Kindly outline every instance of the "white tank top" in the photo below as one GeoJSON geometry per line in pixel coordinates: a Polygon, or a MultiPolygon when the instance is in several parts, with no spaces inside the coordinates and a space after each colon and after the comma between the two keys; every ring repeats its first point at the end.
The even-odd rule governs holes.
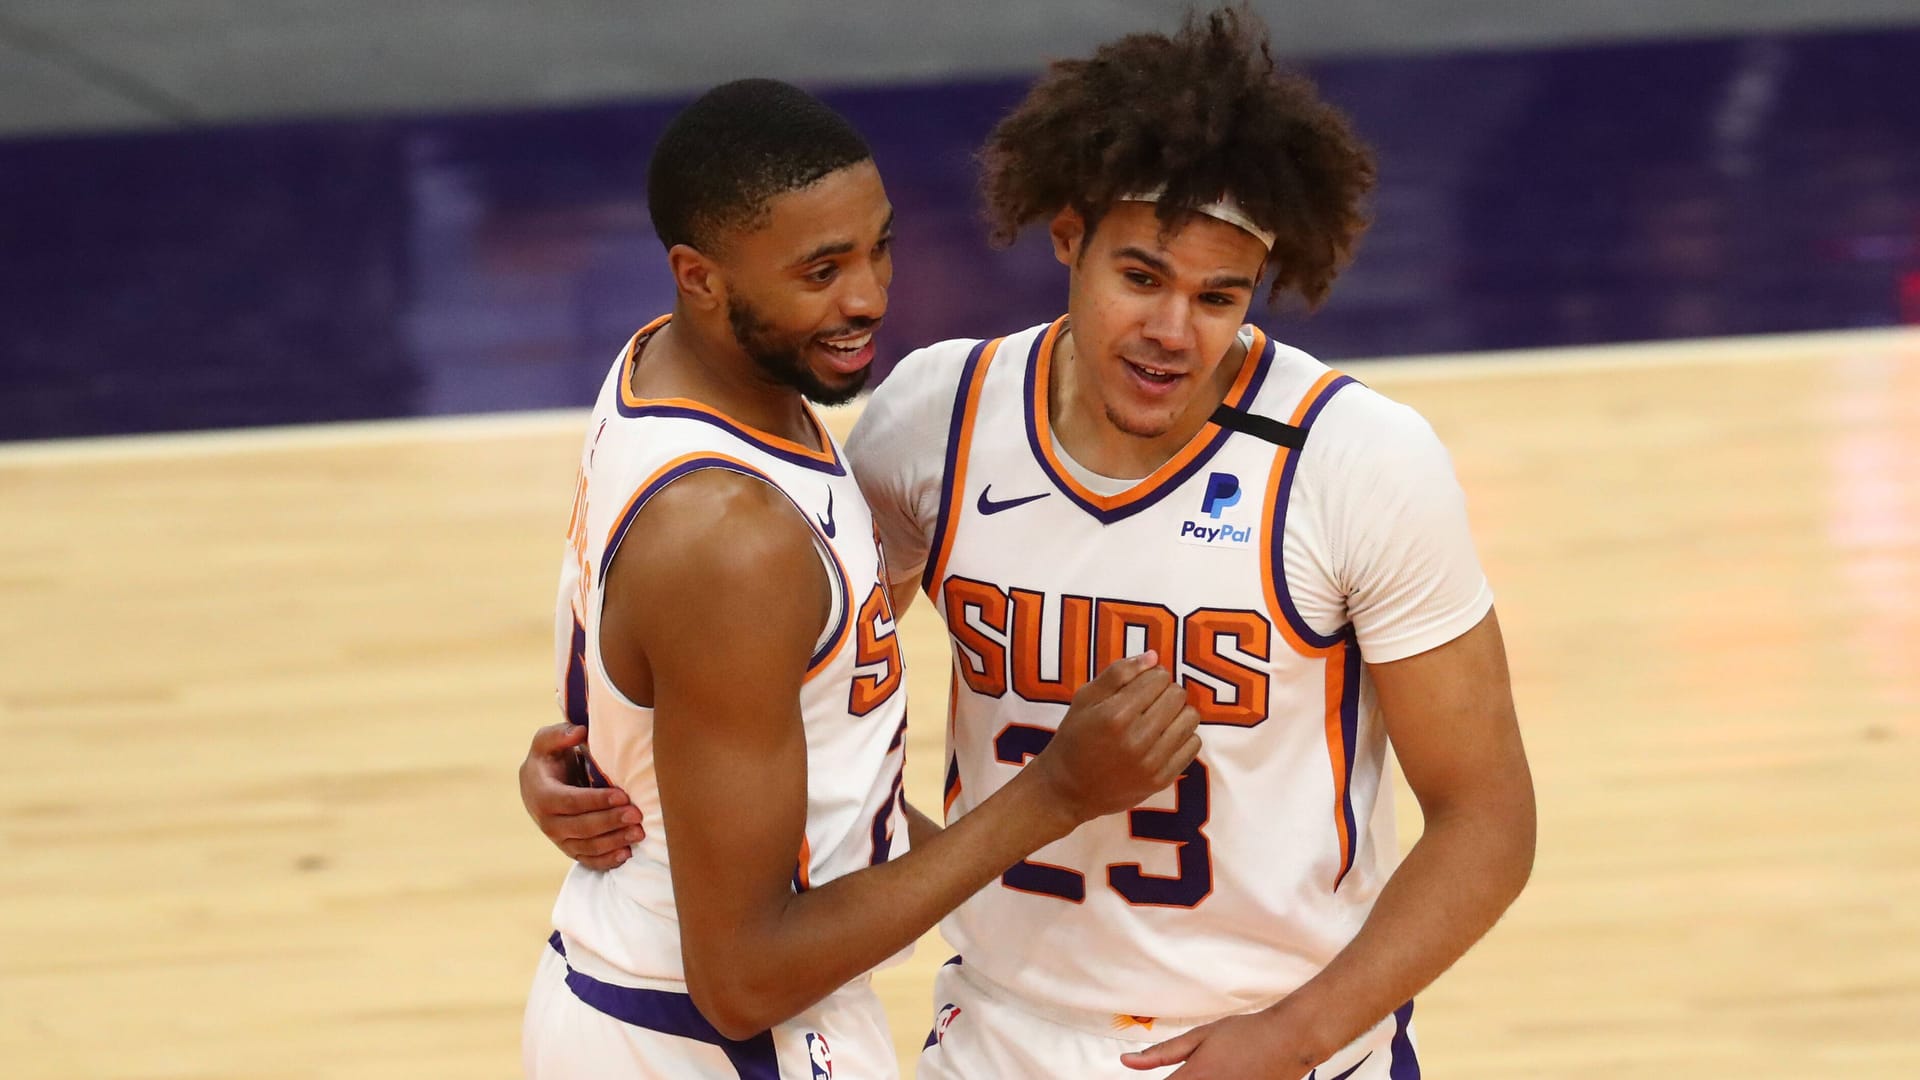
{"type": "Polygon", "coordinates": [[[809,410],[822,451],[747,427],[695,401],[638,399],[630,390],[632,370],[650,335],[667,321],[663,316],[636,334],[610,372],[594,409],[583,453],[556,608],[556,669],[561,707],[571,721],[587,725],[595,778],[623,788],[644,816],[646,835],[626,863],[609,872],[572,867],[554,907],[554,924],[566,940],[569,964],[595,977],[628,984],[684,981],[667,841],[652,753],[653,711],[629,701],[605,675],[598,634],[605,574],[621,542],[646,542],[631,526],[646,500],[675,480],[700,470],[721,469],[760,479],[777,489],[810,524],[834,597],[802,689],[801,708],[807,747],[807,804],[804,842],[795,857],[793,888],[802,890],[904,853],[908,845],[900,786],[906,709],[904,676],[880,549],[868,507],[829,432],[809,410]]]}
{"type": "Polygon", "coordinates": [[[949,819],[979,804],[1048,743],[1075,689],[1115,659],[1153,647],[1202,709],[1204,750],[1183,779],[1140,809],[1090,822],[1013,869],[962,906],[942,927],[971,970],[1024,997],[1065,1007],[1141,1017],[1201,1017],[1260,1008],[1319,972],[1359,929],[1396,858],[1390,794],[1383,795],[1385,732],[1351,628],[1317,634],[1295,610],[1280,563],[1293,468],[1323,406],[1353,381],[1253,330],[1248,357],[1215,420],[1160,470],[1116,495],[1100,495],[1075,479],[1052,441],[1045,393],[1058,322],[973,347],[953,410],[940,508],[923,582],[949,625],[956,665],[946,796],[949,819]]]}

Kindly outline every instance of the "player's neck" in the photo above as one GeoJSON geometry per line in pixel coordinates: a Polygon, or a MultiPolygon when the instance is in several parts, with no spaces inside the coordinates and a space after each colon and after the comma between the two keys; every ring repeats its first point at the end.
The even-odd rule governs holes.
{"type": "Polygon", "coordinates": [[[1184,449],[1203,428],[1230,391],[1246,358],[1246,349],[1237,342],[1215,370],[1208,383],[1166,431],[1156,436],[1140,436],[1121,429],[1109,418],[1096,377],[1078,363],[1070,329],[1060,336],[1049,368],[1048,407],[1052,438],[1076,462],[1100,476],[1129,480],[1147,477],[1184,449]]]}
{"type": "Polygon", "coordinates": [[[818,438],[803,396],[794,388],[769,379],[728,333],[716,333],[676,310],[675,317],[641,344],[642,352],[634,367],[629,388],[636,396],[653,399],[678,398],[699,402],[742,424],[819,450],[818,438]]]}

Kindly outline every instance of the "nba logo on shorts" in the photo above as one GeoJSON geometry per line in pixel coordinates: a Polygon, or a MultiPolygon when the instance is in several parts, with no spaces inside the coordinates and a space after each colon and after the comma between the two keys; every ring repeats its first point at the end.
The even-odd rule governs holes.
{"type": "Polygon", "coordinates": [[[938,1043],[943,1041],[945,1035],[952,1024],[962,1012],[961,1007],[953,1004],[945,1004],[939,1011],[934,1028],[934,1041],[938,1043]]]}
{"type": "Polygon", "coordinates": [[[1203,497],[1202,513],[1215,520],[1219,519],[1226,510],[1239,502],[1241,494],[1237,477],[1230,473],[1215,472],[1209,476],[1203,497]]]}
{"type": "Polygon", "coordinates": [[[833,1073],[832,1055],[826,1039],[818,1033],[810,1032],[805,1035],[813,1080],[831,1080],[833,1073]]]}

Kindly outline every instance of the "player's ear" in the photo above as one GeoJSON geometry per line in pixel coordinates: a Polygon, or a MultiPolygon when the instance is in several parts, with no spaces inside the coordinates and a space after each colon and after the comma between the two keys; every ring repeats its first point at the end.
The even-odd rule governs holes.
{"type": "Polygon", "coordinates": [[[710,258],[688,245],[678,244],[668,250],[668,261],[678,293],[694,308],[705,310],[716,310],[725,306],[725,284],[718,265],[710,258]]]}
{"type": "Polygon", "coordinates": [[[1048,227],[1056,257],[1063,265],[1074,266],[1081,254],[1080,248],[1086,237],[1085,220],[1079,211],[1070,205],[1057,212],[1048,227]]]}

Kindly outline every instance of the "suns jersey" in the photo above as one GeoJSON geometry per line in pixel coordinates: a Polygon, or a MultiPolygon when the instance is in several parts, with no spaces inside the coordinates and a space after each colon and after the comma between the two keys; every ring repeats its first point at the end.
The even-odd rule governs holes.
{"type": "Polygon", "coordinates": [[[832,606],[808,668],[800,702],[807,749],[806,834],[794,860],[793,889],[802,890],[904,853],[908,844],[900,789],[906,709],[903,672],[879,545],[869,510],[832,436],[810,411],[821,451],[744,426],[695,401],[638,399],[630,389],[633,366],[660,319],[635,336],[609,374],[592,414],[582,457],[556,609],[556,668],[561,706],[570,721],[587,725],[595,779],[623,788],[645,819],[646,835],[627,862],[606,873],[573,866],[554,907],[554,925],[565,940],[571,966],[615,981],[684,979],[667,841],[652,750],[653,712],[628,700],[605,676],[598,633],[605,575],[620,544],[647,542],[634,518],[650,498],[675,480],[701,470],[718,469],[762,480],[779,491],[811,528],[833,595],[832,606]]]}
{"type": "MultiPolygon", "coordinates": [[[[1059,322],[990,342],[949,344],[940,364],[960,363],[923,585],[948,624],[955,662],[946,793],[949,820],[976,806],[1047,745],[1077,688],[1115,659],[1153,648],[1202,713],[1204,750],[1175,786],[1136,810],[1090,822],[1006,872],[942,924],[969,969],[1026,999],[1072,1009],[1148,1018],[1213,1016],[1266,1006],[1316,974],[1358,931],[1397,858],[1383,724],[1351,625],[1323,634],[1302,618],[1288,587],[1288,516],[1298,463],[1320,415],[1338,395],[1370,391],[1248,327],[1248,355],[1220,411],[1182,452],[1128,490],[1105,496],[1081,483],[1052,440],[1046,389],[1059,322]]],[[[1456,636],[1484,615],[1491,600],[1469,590],[1443,633],[1456,636]]]]}

